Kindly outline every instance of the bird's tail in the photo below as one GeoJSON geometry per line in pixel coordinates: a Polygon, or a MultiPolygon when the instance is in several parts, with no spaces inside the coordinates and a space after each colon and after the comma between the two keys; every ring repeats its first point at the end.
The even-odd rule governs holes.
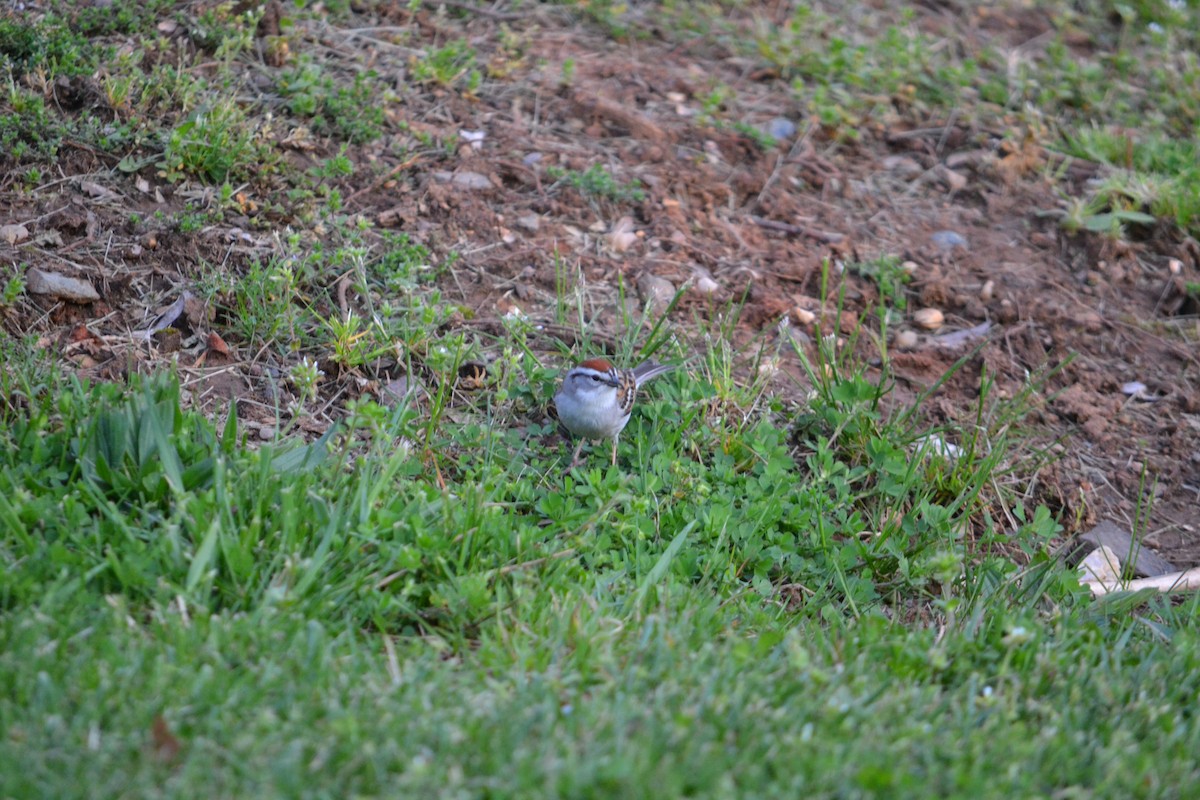
{"type": "Polygon", "coordinates": [[[651,361],[646,361],[634,367],[633,374],[639,387],[650,380],[675,368],[675,365],[666,365],[651,361]]]}

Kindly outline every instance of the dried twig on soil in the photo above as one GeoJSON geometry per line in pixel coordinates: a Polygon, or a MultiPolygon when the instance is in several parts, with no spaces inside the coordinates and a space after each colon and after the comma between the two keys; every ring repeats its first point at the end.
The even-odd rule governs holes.
{"type": "Polygon", "coordinates": [[[750,221],[762,228],[778,231],[794,235],[806,236],[820,242],[828,244],[840,244],[845,238],[844,234],[813,229],[798,225],[772,220],[750,215],[750,221]]]}
{"type": "Polygon", "coordinates": [[[532,15],[528,12],[524,13],[503,12],[488,8],[479,7],[465,2],[455,2],[451,0],[434,0],[433,5],[459,10],[500,21],[517,21],[527,19],[532,15]]]}
{"type": "Polygon", "coordinates": [[[1151,589],[1161,592],[1191,591],[1200,589],[1200,568],[1193,568],[1188,570],[1154,577],[1110,584],[1099,581],[1082,581],[1091,591],[1094,596],[1098,596],[1117,591],[1139,591],[1143,589],[1151,589]]]}
{"type": "MultiPolygon", "coordinates": [[[[574,347],[580,344],[582,340],[578,330],[572,327],[555,324],[535,324],[535,330],[546,336],[557,339],[570,347],[574,347]]],[[[507,336],[507,330],[500,319],[491,318],[464,320],[461,324],[478,329],[495,336],[507,336]]],[[[592,332],[587,340],[595,347],[599,347],[607,354],[612,354],[618,352],[618,346],[615,338],[592,332]]]]}
{"type": "Polygon", "coordinates": [[[394,167],[374,182],[349,196],[345,202],[347,206],[363,195],[378,189],[400,172],[417,163],[422,159],[422,154],[418,153],[394,167]]]}
{"type": "Polygon", "coordinates": [[[635,111],[627,109],[621,105],[605,98],[579,91],[573,93],[573,101],[587,113],[606,119],[620,127],[627,129],[634,138],[650,141],[659,144],[667,142],[669,137],[665,131],[645,116],[635,111]]]}

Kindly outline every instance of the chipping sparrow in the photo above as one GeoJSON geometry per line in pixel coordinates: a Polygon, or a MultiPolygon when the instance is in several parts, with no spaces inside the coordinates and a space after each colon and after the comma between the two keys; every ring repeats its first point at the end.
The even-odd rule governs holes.
{"type": "Polygon", "coordinates": [[[581,438],[571,461],[573,467],[577,462],[584,440],[610,438],[612,442],[612,462],[615,466],[617,437],[629,421],[637,389],[651,379],[670,370],[672,366],[646,361],[630,370],[619,370],[604,358],[594,358],[582,362],[567,372],[554,400],[559,420],[574,435],[581,438]]]}

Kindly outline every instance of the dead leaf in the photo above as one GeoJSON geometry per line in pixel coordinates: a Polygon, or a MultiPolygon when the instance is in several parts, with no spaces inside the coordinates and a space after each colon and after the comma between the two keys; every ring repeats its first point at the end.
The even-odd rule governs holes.
{"type": "Polygon", "coordinates": [[[462,364],[458,371],[458,388],[468,391],[473,391],[484,387],[488,376],[487,366],[481,362],[471,361],[462,364]]]}
{"type": "Polygon", "coordinates": [[[227,345],[219,335],[215,332],[210,332],[208,339],[208,350],[222,355],[229,356],[230,351],[227,345]]]}
{"type": "Polygon", "coordinates": [[[172,762],[177,759],[182,749],[182,745],[178,738],[171,732],[167,723],[161,715],[156,715],[152,721],[151,734],[151,741],[153,753],[164,762],[172,762]]]}
{"type": "Polygon", "coordinates": [[[34,244],[40,247],[62,247],[64,243],[61,233],[58,230],[51,229],[41,231],[34,239],[34,244]]]}
{"type": "Polygon", "coordinates": [[[119,199],[119,195],[111,190],[95,182],[89,181],[81,181],[79,185],[81,190],[86,194],[95,199],[100,200],[112,200],[119,199]]]}

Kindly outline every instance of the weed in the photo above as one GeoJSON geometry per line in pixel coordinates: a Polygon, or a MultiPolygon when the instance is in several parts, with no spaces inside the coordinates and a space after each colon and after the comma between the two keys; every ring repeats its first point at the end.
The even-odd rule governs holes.
{"type": "Polygon", "coordinates": [[[337,83],[320,66],[303,59],[294,69],[281,73],[276,87],[288,101],[289,110],[297,116],[311,119],[314,129],[319,133],[337,136],[359,144],[375,140],[382,134],[385,117],[384,109],[388,95],[379,84],[374,72],[356,73],[350,86],[337,83]]]}
{"type": "Polygon", "coordinates": [[[258,260],[252,261],[245,275],[220,287],[214,287],[209,291],[221,291],[228,298],[225,302],[230,309],[232,325],[245,341],[256,344],[282,340],[292,347],[300,347],[301,321],[303,314],[296,304],[298,289],[296,275],[291,261],[283,256],[263,262],[258,260]]]}
{"type": "Polygon", "coordinates": [[[347,146],[343,145],[336,156],[331,157],[323,161],[311,170],[314,177],[328,179],[349,177],[354,174],[354,165],[352,160],[346,156],[347,146]]]}
{"type": "Polygon", "coordinates": [[[8,307],[13,305],[25,291],[25,281],[24,274],[28,267],[24,264],[19,267],[15,268],[5,282],[2,292],[0,292],[0,306],[8,307]]]}
{"type": "Polygon", "coordinates": [[[46,161],[54,158],[66,132],[65,128],[52,118],[42,97],[24,90],[10,80],[7,89],[7,105],[11,113],[0,115],[0,148],[14,164],[31,159],[46,161]]]}
{"type": "Polygon", "coordinates": [[[293,365],[289,372],[289,380],[296,389],[299,396],[299,401],[301,405],[316,399],[319,384],[324,377],[324,373],[319,367],[317,363],[306,356],[293,365]]]}
{"type": "Polygon", "coordinates": [[[588,196],[620,202],[642,202],[645,198],[640,182],[635,179],[628,183],[621,183],[599,164],[594,164],[584,171],[568,170],[553,166],[547,168],[547,175],[560,184],[569,186],[588,196]]]}
{"type": "Polygon", "coordinates": [[[0,20],[0,65],[16,79],[30,73],[41,72],[49,79],[87,74],[102,60],[110,55],[108,49],[96,47],[90,40],[66,25],[48,21],[29,25],[7,18],[0,20]]]}
{"type": "Polygon", "coordinates": [[[232,3],[220,3],[202,9],[191,30],[192,39],[200,47],[212,53],[219,60],[230,61],[242,53],[252,50],[256,28],[264,12],[263,7],[253,8],[237,13],[232,3]]]}
{"type": "Polygon", "coordinates": [[[882,306],[890,322],[900,321],[907,306],[907,297],[904,287],[913,279],[910,270],[906,268],[899,256],[883,255],[870,261],[847,263],[845,269],[871,279],[878,287],[882,306]]]}
{"type": "Polygon", "coordinates": [[[92,38],[122,34],[150,34],[154,26],[166,13],[174,10],[177,4],[169,0],[117,0],[98,6],[83,5],[62,0],[54,0],[50,5],[57,16],[65,19],[72,29],[85,36],[92,38]]]}
{"type": "Polygon", "coordinates": [[[351,312],[343,317],[332,315],[323,322],[331,338],[332,361],[346,369],[354,369],[392,351],[391,345],[379,340],[379,325],[366,325],[359,316],[351,312]]]}
{"type": "Polygon", "coordinates": [[[178,181],[188,175],[218,184],[233,180],[239,180],[261,172],[266,156],[265,149],[257,145],[255,133],[242,110],[230,100],[225,100],[205,111],[196,114],[167,134],[160,165],[163,177],[171,181],[178,181]]]}
{"type": "Polygon", "coordinates": [[[472,94],[477,90],[481,82],[482,76],[475,66],[477,55],[475,49],[464,39],[458,39],[449,42],[440,48],[434,49],[423,57],[414,57],[411,63],[413,74],[418,81],[431,83],[449,88],[463,81],[465,93],[472,94]]]}

